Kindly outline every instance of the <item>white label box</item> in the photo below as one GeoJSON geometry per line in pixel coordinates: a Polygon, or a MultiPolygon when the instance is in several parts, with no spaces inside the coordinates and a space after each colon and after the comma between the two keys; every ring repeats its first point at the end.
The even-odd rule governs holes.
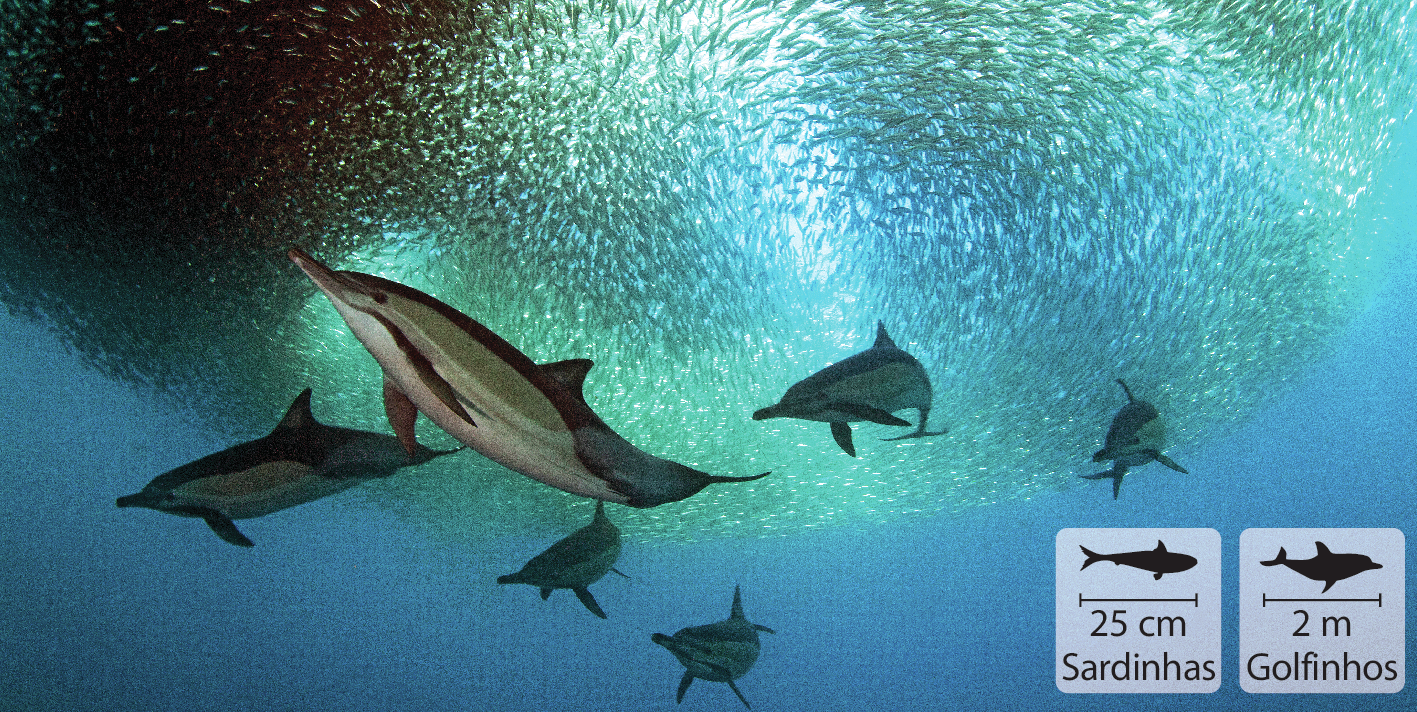
{"type": "Polygon", "coordinates": [[[1405,537],[1399,529],[1254,528],[1243,531],[1240,539],[1239,590],[1239,673],[1242,690],[1252,693],[1396,693],[1405,685],[1405,537]]]}
{"type": "Polygon", "coordinates": [[[1148,529],[1094,529],[1074,528],[1060,530],[1056,538],[1056,685],[1064,693],[1208,693],[1218,690],[1221,682],[1221,539],[1217,530],[1200,528],[1148,529]]]}

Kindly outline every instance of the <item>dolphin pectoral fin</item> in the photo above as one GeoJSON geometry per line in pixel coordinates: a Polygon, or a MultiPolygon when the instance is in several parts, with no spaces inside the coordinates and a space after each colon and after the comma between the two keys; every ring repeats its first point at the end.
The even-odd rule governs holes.
{"type": "Polygon", "coordinates": [[[590,612],[603,619],[607,619],[608,617],[589,591],[584,587],[572,589],[577,597],[590,612]]]}
{"type": "Polygon", "coordinates": [[[685,694],[694,679],[692,672],[686,670],[686,671],[681,680],[677,691],[676,702],[681,704],[685,694]]]}
{"type": "Polygon", "coordinates": [[[1154,455],[1156,460],[1165,466],[1175,471],[1185,474],[1189,474],[1187,470],[1168,457],[1158,452],[1154,455]]]}
{"type": "Polygon", "coordinates": [[[1325,583],[1326,584],[1321,593],[1325,593],[1336,583],[1336,579],[1334,580],[1326,580],[1325,583]]]}
{"type": "Polygon", "coordinates": [[[415,426],[418,412],[412,400],[389,379],[385,377],[383,385],[383,396],[385,411],[391,426],[408,456],[413,459],[417,453],[415,426]]]}
{"type": "Polygon", "coordinates": [[[1158,572],[1154,574],[1154,580],[1159,580],[1161,579],[1163,574],[1160,572],[1158,572]]]}
{"type": "Polygon", "coordinates": [[[735,693],[745,706],[745,708],[752,709],[745,697],[737,687],[733,680],[729,679],[727,683],[732,691],[735,693]]]}
{"type": "Polygon", "coordinates": [[[202,508],[192,508],[191,513],[202,518],[213,532],[225,541],[231,544],[244,547],[253,547],[254,543],[237,529],[233,521],[224,514],[214,509],[202,508]]]}
{"type": "Polygon", "coordinates": [[[855,403],[832,403],[825,408],[847,413],[863,420],[884,425],[899,426],[911,426],[909,422],[895,416],[888,412],[878,408],[855,403]]]}
{"type": "Polygon", "coordinates": [[[476,424],[457,399],[454,389],[436,370],[427,356],[418,350],[401,330],[381,314],[369,314],[383,326],[403,354],[407,366],[432,394],[458,417],[476,428],[476,424]]]}
{"type": "Polygon", "coordinates": [[[540,588],[540,595],[543,600],[548,600],[551,593],[553,589],[549,588],[540,588]]]}
{"type": "Polygon", "coordinates": [[[856,457],[856,453],[852,439],[852,434],[849,424],[842,422],[830,422],[831,432],[837,444],[850,456],[856,457]]]}
{"type": "Polygon", "coordinates": [[[763,625],[755,624],[753,626],[756,630],[764,632],[771,633],[775,634],[775,630],[763,625]]]}
{"type": "Polygon", "coordinates": [[[632,578],[625,574],[612,566],[611,571],[627,579],[632,578]]]}

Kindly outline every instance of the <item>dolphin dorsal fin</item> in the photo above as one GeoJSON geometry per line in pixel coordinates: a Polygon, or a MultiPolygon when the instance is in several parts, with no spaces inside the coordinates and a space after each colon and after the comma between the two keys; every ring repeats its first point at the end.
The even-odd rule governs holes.
{"type": "Polygon", "coordinates": [[[1162,541],[1158,540],[1158,545],[1154,551],[1164,553],[1168,551],[1162,541]]]}
{"type": "Polygon", "coordinates": [[[1322,542],[1315,541],[1318,556],[1324,556],[1331,555],[1330,549],[1322,542]]]}
{"type": "Polygon", "coordinates": [[[897,346],[889,336],[884,326],[883,321],[878,321],[878,326],[876,339],[873,348],[898,348],[897,346]]]}
{"type": "Polygon", "coordinates": [[[742,605],[740,587],[735,584],[735,593],[730,616],[731,619],[746,619],[742,605]]]}
{"type": "Polygon", "coordinates": [[[581,402],[585,405],[586,401],[583,392],[585,378],[594,364],[591,359],[570,359],[546,364],[540,366],[541,371],[567,388],[581,402]]]}
{"type": "Polygon", "coordinates": [[[1115,380],[1123,389],[1127,396],[1130,402],[1135,402],[1135,399],[1132,394],[1129,388],[1121,378],[1115,380]]]}
{"type": "Polygon", "coordinates": [[[604,500],[597,500],[596,509],[593,518],[593,522],[608,522],[608,518],[605,513],[604,508],[604,500]]]}
{"type": "Polygon", "coordinates": [[[286,413],[273,432],[285,429],[297,429],[311,423],[316,422],[311,411],[311,404],[312,388],[306,388],[292,403],[286,413]]]}

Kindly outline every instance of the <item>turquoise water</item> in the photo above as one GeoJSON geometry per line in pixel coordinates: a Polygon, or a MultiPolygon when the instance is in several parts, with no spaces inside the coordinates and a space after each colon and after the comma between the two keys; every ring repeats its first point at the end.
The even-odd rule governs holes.
{"type": "MultiPolygon", "coordinates": [[[[279,3],[266,23],[224,26],[210,7],[183,24],[133,5],[77,12],[71,42],[44,43],[45,32],[4,34],[9,75],[0,274],[4,302],[0,546],[0,708],[34,710],[739,709],[727,686],[700,681],[675,705],[681,666],[649,636],[726,618],[736,583],[750,620],[776,629],[739,687],[755,709],[1411,709],[1413,695],[1249,695],[1238,687],[1237,544],[1246,527],[1413,527],[1413,364],[1417,166],[1409,5],[1303,11],[1264,6],[1020,4],[676,4],[467,12],[438,7],[385,15],[352,3],[279,3]],[[627,537],[616,575],[591,586],[608,619],[594,618],[572,596],[494,582],[590,518],[590,505],[466,453],[241,525],[256,547],[230,547],[195,520],[112,506],[161,472],[268,431],[298,391],[314,387],[314,413],[327,423],[385,432],[377,366],[283,253],[295,244],[344,268],[382,274],[436,294],[504,335],[538,361],[595,358],[585,395],[600,416],[639,447],[720,475],[774,474],[649,510],[607,509],[627,537]],[[1065,695],[1054,686],[1054,537],[1064,527],[1212,527],[1222,535],[1221,690],[1205,695],[1065,695]],[[794,382],[869,345],[878,318],[934,381],[936,439],[882,443],[898,429],[857,425],[858,459],[841,454],[822,423],[749,420],[794,382]],[[1108,482],[1081,481],[1121,400],[1119,376],[1168,416],[1171,457],[1191,472],[1136,467],[1115,501],[1108,482]],[[269,35],[291,42],[289,54],[263,53],[269,35]]],[[[7,27],[44,27],[41,2],[6,7],[7,27]]],[[[442,448],[452,443],[424,420],[420,439],[442,448]]]]}

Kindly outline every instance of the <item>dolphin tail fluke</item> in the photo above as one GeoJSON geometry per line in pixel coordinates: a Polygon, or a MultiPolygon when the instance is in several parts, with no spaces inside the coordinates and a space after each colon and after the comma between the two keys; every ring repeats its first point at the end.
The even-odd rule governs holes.
{"type": "Polygon", "coordinates": [[[1080,475],[1079,478],[1094,480],[1108,478],[1113,479],[1113,493],[1114,499],[1118,499],[1122,480],[1127,472],[1127,468],[1115,465],[1113,469],[1092,475],[1080,475]]]}
{"type": "Polygon", "coordinates": [[[732,691],[735,693],[745,706],[745,708],[752,709],[745,697],[737,687],[733,680],[728,680],[727,683],[732,691]]]}
{"type": "Polygon", "coordinates": [[[598,604],[586,587],[574,588],[573,591],[577,597],[590,612],[603,619],[609,618],[598,604]]]}
{"type": "Polygon", "coordinates": [[[1178,464],[1174,461],[1157,451],[1155,458],[1156,460],[1165,466],[1175,471],[1185,474],[1189,474],[1188,470],[1178,464]]]}
{"type": "Polygon", "coordinates": [[[752,476],[727,476],[707,475],[708,483],[712,484],[717,483],[736,483],[747,482],[761,479],[771,474],[771,471],[752,476]]]}
{"type": "Polygon", "coordinates": [[[832,422],[830,425],[832,435],[836,442],[843,450],[847,454],[856,458],[856,453],[852,439],[852,434],[849,424],[845,422],[832,422]]]}
{"type": "Polygon", "coordinates": [[[681,680],[677,691],[676,700],[677,703],[681,703],[694,678],[693,674],[687,670],[681,680]]]}
{"type": "Polygon", "coordinates": [[[1287,562],[1287,555],[1285,549],[1281,547],[1275,559],[1268,561],[1259,562],[1265,566],[1272,566],[1284,564],[1287,562]]]}
{"type": "Polygon", "coordinates": [[[1085,569],[1094,563],[1105,560],[1105,557],[1084,547],[1080,546],[1080,548],[1087,558],[1079,570],[1085,569]]]}

